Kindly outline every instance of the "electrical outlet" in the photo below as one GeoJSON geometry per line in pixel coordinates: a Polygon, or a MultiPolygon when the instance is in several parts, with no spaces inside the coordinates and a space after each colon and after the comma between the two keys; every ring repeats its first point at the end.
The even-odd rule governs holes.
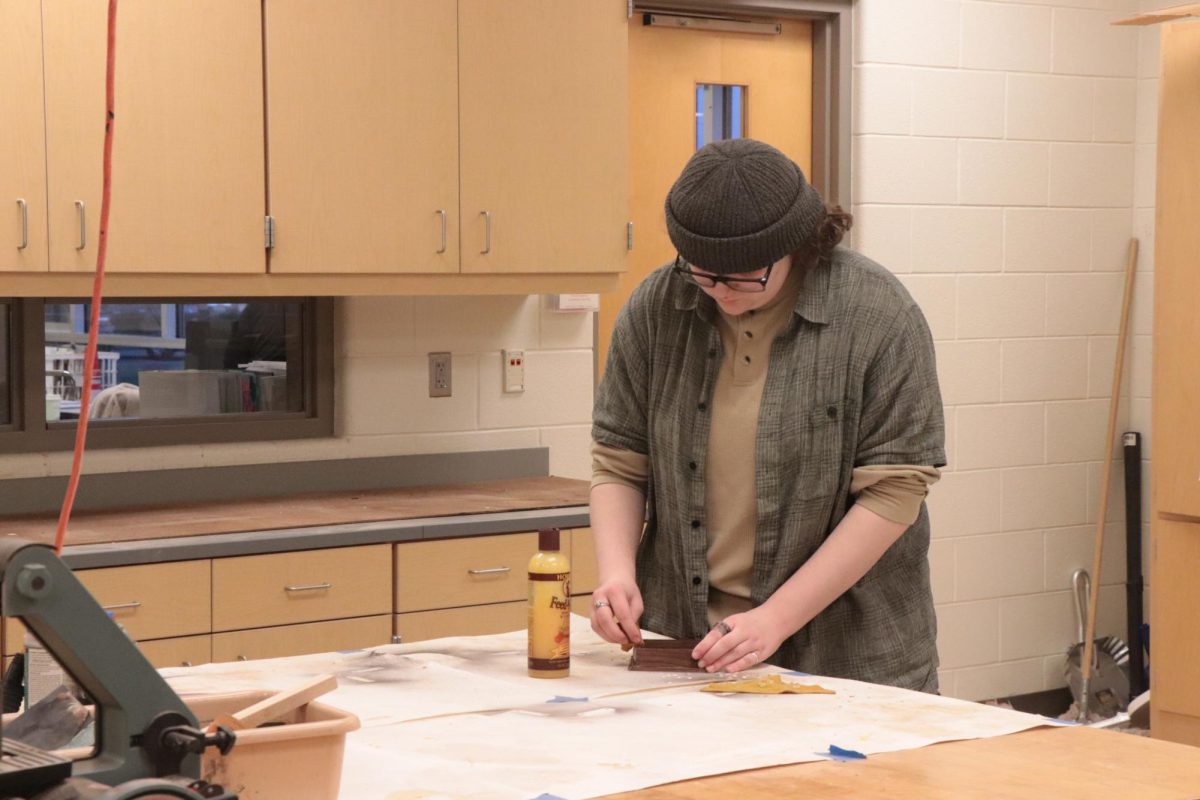
{"type": "Polygon", "coordinates": [[[451,397],[451,353],[447,352],[428,353],[429,363],[429,397],[451,397]]]}
{"type": "Polygon", "coordinates": [[[525,390],[524,350],[519,350],[502,350],[503,362],[504,390],[507,393],[519,393],[525,390]]]}

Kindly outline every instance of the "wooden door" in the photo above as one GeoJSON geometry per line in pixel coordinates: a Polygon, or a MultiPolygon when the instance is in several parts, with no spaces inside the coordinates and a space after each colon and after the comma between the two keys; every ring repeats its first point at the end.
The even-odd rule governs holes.
{"type": "Polygon", "coordinates": [[[653,270],[676,257],[666,230],[663,208],[667,192],[696,147],[696,89],[699,84],[745,85],[746,135],[773,144],[796,161],[811,177],[812,123],[812,31],[810,22],[784,21],[779,36],[643,26],[640,14],[629,23],[629,105],[630,143],[629,198],[636,240],[627,272],[621,276],[617,291],[601,295],[596,344],[598,368],[603,369],[616,316],[634,288],[653,270]]]}
{"type": "Polygon", "coordinates": [[[45,271],[47,267],[45,169],[45,141],[43,91],[41,9],[38,0],[14,0],[0,4],[0,156],[0,271],[45,271]]]}
{"type": "Polygon", "coordinates": [[[1162,38],[1162,74],[1159,83],[1159,115],[1155,255],[1153,399],[1152,418],[1154,466],[1153,494],[1155,511],[1200,518],[1200,438],[1197,434],[1197,417],[1200,412],[1200,316],[1195,312],[1200,293],[1200,274],[1195,261],[1200,249],[1200,147],[1200,25],[1188,21],[1164,26],[1162,38]]]}
{"type": "MultiPolygon", "coordinates": [[[[118,10],[116,73],[116,113],[108,269],[117,272],[265,272],[263,222],[265,211],[261,18],[260,0],[190,3],[124,0],[118,10]]],[[[49,215],[49,258],[51,271],[92,271],[99,229],[104,127],[106,4],[92,0],[53,0],[43,4],[49,215]]]]}
{"type": "Polygon", "coordinates": [[[265,5],[270,208],[276,223],[276,244],[269,257],[271,273],[352,272],[363,273],[458,272],[458,84],[456,3],[439,0],[354,0],[334,3],[327,0],[268,0],[265,5]]]}
{"type": "Polygon", "coordinates": [[[628,158],[626,26],[626,3],[619,0],[496,2],[492,0],[459,0],[459,27],[462,218],[462,271],[477,273],[555,272],[560,273],[614,272],[625,269],[628,210],[625,179],[628,158]]]}

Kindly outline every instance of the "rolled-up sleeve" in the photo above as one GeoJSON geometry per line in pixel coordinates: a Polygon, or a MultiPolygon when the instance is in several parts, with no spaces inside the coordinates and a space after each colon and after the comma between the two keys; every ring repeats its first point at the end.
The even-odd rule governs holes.
{"type": "Polygon", "coordinates": [[[615,483],[627,486],[646,494],[649,476],[648,459],[647,455],[628,450],[610,447],[594,441],[591,449],[592,459],[592,474],[591,487],[603,484],[615,483]]]}
{"type": "Polygon", "coordinates": [[[855,468],[850,491],[856,502],[889,521],[910,526],[917,518],[921,505],[933,483],[940,479],[940,470],[932,466],[910,465],[871,465],[855,468]]]}

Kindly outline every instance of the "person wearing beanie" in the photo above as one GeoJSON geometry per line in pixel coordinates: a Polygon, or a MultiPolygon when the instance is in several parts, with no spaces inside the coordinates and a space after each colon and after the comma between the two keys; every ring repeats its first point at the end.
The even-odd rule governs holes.
{"type": "Polygon", "coordinates": [[[593,414],[593,474],[590,507],[599,571],[591,626],[608,642],[639,643],[643,628],[672,638],[701,640],[692,654],[708,671],[738,672],[764,662],[811,673],[937,692],[936,630],[928,563],[930,527],[924,498],[945,464],[943,415],[930,332],[921,311],[903,286],[882,266],[839,244],[851,221],[840,209],[829,210],[796,164],[773,146],[747,138],[706,144],[688,161],[665,200],[666,226],[677,256],[638,285],[618,317],[593,414]]]}

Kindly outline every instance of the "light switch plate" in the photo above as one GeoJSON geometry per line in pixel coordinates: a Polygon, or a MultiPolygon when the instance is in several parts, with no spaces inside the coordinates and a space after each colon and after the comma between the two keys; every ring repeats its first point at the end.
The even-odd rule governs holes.
{"type": "Polygon", "coordinates": [[[509,393],[516,393],[525,391],[525,369],[524,364],[525,356],[523,350],[510,350],[502,350],[503,362],[503,374],[504,392],[509,393]]]}

